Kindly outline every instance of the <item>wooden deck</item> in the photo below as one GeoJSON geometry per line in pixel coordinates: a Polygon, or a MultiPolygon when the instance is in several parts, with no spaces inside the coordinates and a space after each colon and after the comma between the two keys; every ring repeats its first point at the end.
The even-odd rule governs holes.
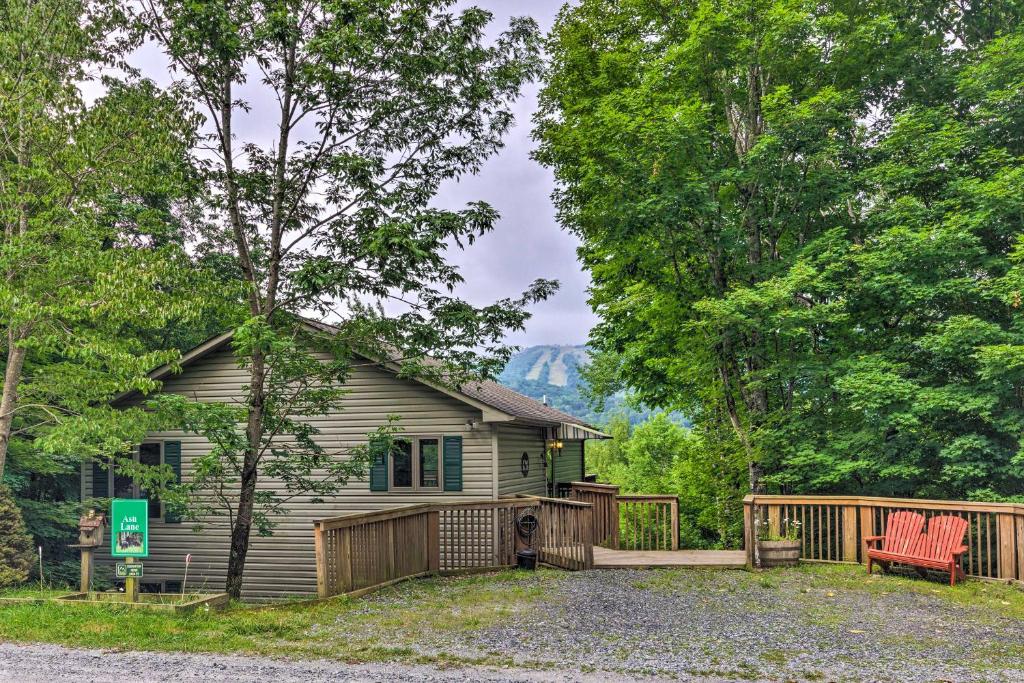
{"type": "Polygon", "coordinates": [[[705,568],[742,569],[747,565],[744,551],[693,550],[663,551],[656,550],[640,551],[614,550],[596,546],[593,549],[594,569],[631,568],[656,568],[660,567],[679,568],[705,568]]]}

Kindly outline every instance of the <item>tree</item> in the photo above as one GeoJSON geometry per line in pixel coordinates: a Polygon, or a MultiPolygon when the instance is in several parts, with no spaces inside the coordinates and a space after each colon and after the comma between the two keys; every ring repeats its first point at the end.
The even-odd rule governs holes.
{"type": "Polygon", "coordinates": [[[227,592],[240,595],[260,476],[277,476],[298,491],[317,486],[317,473],[331,458],[311,446],[311,438],[295,440],[296,416],[320,414],[339,405],[346,361],[355,350],[374,360],[398,360],[403,375],[424,375],[452,384],[498,371],[509,353],[500,343],[505,330],[522,326],[527,305],[548,296],[556,284],[539,280],[520,298],[477,309],[449,294],[462,278],[443,256],[446,248],[461,248],[494,226],[496,212],[479,202],[456,211],[430,205],[440,183],[474,172],[499,146],[512,121],[508,105],[538,69],[537,30],[532,20],[518,19],[491,45],[483,37],[491,15],[473,7],[453,16],[447,0],[298,1],[209,0],[147,0],[140,18],[167,55],[184,89],[206,116],[207,239],[235,261],[246,291],[245,320],[236,331],[233,348],[250,375],[245,397],[244,444],[237,466],[237,503],[232,517],[227,592]],[[312,335],[294,315],[303,312],[343,317],[341,328],[312,335]],[[239,136],[246,121],[274,121],[273,141],[239,136]],[[275,379],[275,373],[302,378],[305,389],[285,397],[275,379]],[[337,362],[319,363],[309,347],[326,348],[337,362]],[[385,300],[403,307],[390,316],[376,304],[385,300]]]}
{"type": "Polygon", "coordinates": [[[27,580],[34,558],[32,538],[28,535],[19,509],[15,504],[9,488],[0,484],[0,589],[19,584],[27,580]]]}
{"type": "Polygon", "coordinates": [[[118,3],[67,2],[62,0],[11,0],[0,4],[0,222],[4,227],[0,251],[0,316],[6,356],[0,414],[0,477],[3,473],[13,431],[35,437],[48,452],[76,453],[82,457],[120,452],[138,436],[139,416],[115,411],[106,402],[122,390],[154,388],[146,373],[152,366],[176,359],[176,349],[145,349],[126,329],[160,328],[172,321],[187,320],[197,312],[184,288],[169,292],[168,285],[190,270],[170,207],[187,184],[193,124],[176,99],[145,80],[96,75],[120,67],[119,56],[133,44],[118,3]],[[103,92],[91,103],[82,93],[83,84],[91,83],[103,92]]]}
{"type": "Polygon", "coordinates": [[[646,404],[680,410],[710,432],[727,423],[748,461],[750,490],[965,496],[1020,494],[1018,377],[1005,365],[997,372],[993,358],[1012,359],[1021,341],[1011,274],[1013,239],[1021,230],[1016,179],[1019,173],[1019,102],[1005,93],[1020,90],[1012,36],[997,38],[1000,28],[1018,25],[1021,9],[1017,3],[820,3],[755,1],[724,4],[586,0],[563,11],[549,41],[552,58],[537,119],[538,159],[555,169],[560,220],[583,239],[581,258],[593,276],[592,304],[602,317],[590,340],[598,354],[588,377],[595,388],[609,393],[626,385],[646,404]]]}

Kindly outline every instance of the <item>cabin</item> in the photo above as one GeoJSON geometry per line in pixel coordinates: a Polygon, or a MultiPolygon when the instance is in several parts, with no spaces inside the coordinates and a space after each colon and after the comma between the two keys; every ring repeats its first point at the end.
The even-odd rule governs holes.
{"type": "MultiPolygon", "coordinates": [[[[317,438],[326,449],[340,451],[367,441],[367,435],[385,423],[390,415],[400,415],[401,446],[384,466],[374,466],[364,480],[352,481],[335,495],[316,502],[310,497],[290,499],[271,537],[253,535],[247,559],[243,597],[270,598],[316,594],[317,586],[313,529],[315,520],[351,513],[377,511],[413,504],[501,498],[514,494],[557,495],[584,476],[585,440],[607,437],[579,419],[492,382],[479,382],[456,389],[398,376],[394,365],[369,360],[353,364],[340,411],[311,419],[320,432],[317,438]]],[[[144,560],[143,590],[180,592],[186,554],[193,556],[188,574],[189,589],[219,589],[224,585],[230,532],[223,518],[188,520],[173,516],[157,499],[150,502],[150,556],[144,560]],[[203,527],[194,532],[195,521],[203,527]]],[[[156,368],[150,376],[162,382],[161,391],[179,394],[200,402],[238,402],[249,373],[238,366],[230,346],[231,332],[210,340],[184,354],[177,374],[170,367],[156,368]]],[[[133,451],[135,459],[147,465],[169,464],[182,481],[189,481],[192,462],[210,447],[203,437],[182,431],[152,432],[133,451]]],[[[81,470],[82,499],[146,497],[135,482],[115,471],[89,462],[81,470]]],[[[148,398],[131,393],[117,399],[118,406],[139,405],[148,398]]],[[[107,548],[101,548],[95,561],[101,567],[114,564],[107,548]]],[[[284,487],[280,482],[263,477],[260,487],[284,487]]],[[[318,331],[329,331],[329,325],[315,324],[318,331]]]]}

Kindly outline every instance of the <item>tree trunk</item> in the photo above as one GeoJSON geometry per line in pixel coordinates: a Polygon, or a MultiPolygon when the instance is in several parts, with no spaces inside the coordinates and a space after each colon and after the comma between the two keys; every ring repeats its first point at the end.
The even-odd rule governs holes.
{"type": "Polygon", "coordinates": [[[248,419],[246,432],[248,445],[243,461],[237,509],[231,535],[231,544],[227,571],[225,591],[234,599],[241,597],[243,578],[253,521],[254,499],[258,475],[258,468],[263,432],[265,367],[265,358],[262,350],[255,350],[253,354],[250,375],[250,398],[248,408],[248,419]]]}
{"type": "Polygon", "coordinates": [[[26,353],[26,349],[17,345],[23,338],[21,334],[16,334],[12,329],[8,334],[8,350],[2,394],[0,401],[0,480],[2,480],[11,436],[14,413],[17,406],[17,393],[21,378],[26,353]]]}

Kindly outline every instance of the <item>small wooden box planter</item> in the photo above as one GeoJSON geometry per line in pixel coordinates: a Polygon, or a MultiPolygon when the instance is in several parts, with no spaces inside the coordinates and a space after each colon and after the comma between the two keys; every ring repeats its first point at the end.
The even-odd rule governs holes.
{"type": "Polygon", "coordinates": [[[201,609],[222,610],[228,605],[229,597],[226,593],[206,594],[194,594],[187,596],[185,601],[181,601],[181,595],[167,594],[143,593],[139,595],[139,602],[133,603],[127,602],[125,593],[111,592],[70,593],[53,600],[62,603],[103,605],[116,605],[151,611],[168,612],[176,614],[186,614],[201,609]]]}
{"type": "Polygon", "coordinates": [[[801,540],[760,540],[756,542],[758,546],[759,567],[764,568],[793,567],[799,563],[801,552],[801,540]]]}

